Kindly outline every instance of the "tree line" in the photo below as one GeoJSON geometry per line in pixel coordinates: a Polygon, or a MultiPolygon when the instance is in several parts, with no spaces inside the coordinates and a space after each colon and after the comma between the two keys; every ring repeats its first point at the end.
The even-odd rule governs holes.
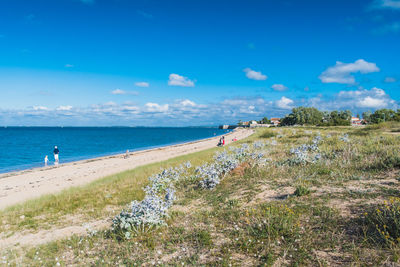
{"type": "MultiPolygon", "coordinates": [[[[350,110],[338,111],[321,111],[315,108],[311,107],[296,107],[298,108],[293,108],[291,113],[280,119],[280,126],[303,125],[328,126],[347,126],[351,125],[352,114],[350,110]]],[[[379,109],[373,113],[369,111],[362,113],[363,123],[373,124],[388,121],[400,121],[400,108],[396,111],[389,109],[379,109]]],[[[257,122],[264,124],[269,124],[270,120],[265,116],[263,119],[257,122]]],[[[357,113],[357,117],[360,118],[360,117],[357,113]]]]}

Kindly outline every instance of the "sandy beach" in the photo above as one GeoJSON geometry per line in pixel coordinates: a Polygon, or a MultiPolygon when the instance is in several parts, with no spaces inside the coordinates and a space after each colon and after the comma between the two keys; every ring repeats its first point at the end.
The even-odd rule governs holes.
{"type": "MultiPolygon", "coordinates": [[[[215,147],[220,137],[210,138],[181,144],[146,150],[130,153],[129,158],[124,158],[124,154],[109,156],[63,164],[58,167],[51,166],[46,168],[37,168],[18,172],[6,173],[0,175],[0,209],[48,194],[54,194],[70,187],[84,185],[106,176],[132,169],[144,165],[169,159],[175,157],[215,147]]],[[[231,143],[233,138],[242,139],[254,133],[249,129],[238,129],[226,135],[226,144],[231,143]]]]}

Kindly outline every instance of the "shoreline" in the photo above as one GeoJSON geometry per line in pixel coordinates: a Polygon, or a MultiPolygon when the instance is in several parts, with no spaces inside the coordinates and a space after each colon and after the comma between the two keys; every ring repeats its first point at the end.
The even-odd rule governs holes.
{"type": "MultiPolygon", "coordinates": [[[[0,174],[0,210],[13,205],[48,194],[54,194],[71,187],[84,185],[104,177],[133,169],[137,167],[204,150],[215,147],[220,136],[207,138],[183,143],[176,144],[130,152],[128,158],[124,159],[126,153],[99,157],[66,163],[56,166],[40,167],[14,172],[4,173],[0,174]]],[[[248,129],[237,129],[226,134],[226,144],[232,143],[231,137],[235,137],[239,140],[248,137],[254,132],[248,129]]]]}
{"type": "MultiPolygon", "coordinates": [[[[54,168],[58,168],[69,164],[82,163],[89,161],[98,160],[109,158],[124,156],[126,152],[114,152],[106,155],[92,156],[85,157],[84,159],[79,159],[73,160],[75,159],[68,160],[62,163],[57,166],[53,164],[46,166],[34,166],[24,169],[8,171],[4,172],[0,172],[0,180],[9,177],[25,173],[32,171],[41,171],[54,168]]],[[[226,133],[217,135],[210,137],[181,142],[172,143],[158,146],[150,146],[141,148],[133,149],[129,149],[129,156],[136,154],[134,153],[146,152],[160,149],[168,147],[173,147],[188,144],[204,141],[218,137],[225,136],[234,132],[236,130],[232,130],[226,133]]],[[[1,194],[0,197],[1,200],[1,194]]]]}

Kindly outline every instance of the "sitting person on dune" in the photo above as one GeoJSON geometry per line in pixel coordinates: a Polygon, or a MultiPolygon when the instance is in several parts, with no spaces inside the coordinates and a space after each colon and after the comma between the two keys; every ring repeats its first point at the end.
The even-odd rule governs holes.
{"type": "Polygon", "coordinates": [[[219,141],[217,145],[218,146],[224,146],[225,144],[225,140],[224,136],[222,136],[219,141]]]}

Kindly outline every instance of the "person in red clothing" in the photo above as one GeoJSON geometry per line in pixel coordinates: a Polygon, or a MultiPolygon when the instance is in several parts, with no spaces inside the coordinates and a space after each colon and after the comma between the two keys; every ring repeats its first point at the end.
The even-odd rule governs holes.
{"type": "Polygon", "coordinates": [[[225,139],[223,135],[222,137],[222,146],[226,145],[225,144],[225,139]]]}

